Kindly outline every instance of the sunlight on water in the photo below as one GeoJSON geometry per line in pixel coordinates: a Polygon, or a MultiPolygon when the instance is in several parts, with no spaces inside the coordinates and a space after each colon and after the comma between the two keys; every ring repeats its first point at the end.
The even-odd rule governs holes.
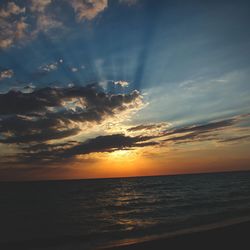
{"type": "Polygon", "coordinates": [[[52,238],[60,244],[61,240],[67,236],[77,237],[85,244],[95,246],[110,244],[114,241],[129,241],[136,238],[151,237],[155,235],[160,235],[202,226],[214,223],[222,223],[228,220],[236,219],[246,216],[250,216],[250,172],[243,173],[207,174],[178,176],[147,177],[91,180],[24,183],[0,183],[0,193],[1,197],[0,212],[2,239],[15,241],[20,240],[29,241],[31,238],[38,241],[52,238]]]}

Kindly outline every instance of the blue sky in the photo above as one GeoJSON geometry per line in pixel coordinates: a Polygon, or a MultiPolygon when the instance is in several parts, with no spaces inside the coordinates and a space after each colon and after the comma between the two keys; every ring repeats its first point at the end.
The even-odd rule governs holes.
{"type": "MultiPolygon", "coordinates": [[[[168,99],[168,95],[174,95],[176,100],[170,101],[166,99],[166,104],[179,109],[178,105],[183,106],[187,100],[197,113],[207,112],[210,107],[213,114],[216,109],[210,105],[223,97],[223,105],[217,104],[217,109],[222,111],[241,112],[249,102],[249,98],[243,94],[249,91],[249,54],[250,32],[248,28],[249,20],[248,10],[249,4],[245,1],[232,2],[228,1],[205,2],[193,1],[138,1],[131,5],[127,3],[122,4],[117,1],[108,1],[108,7],[89,20],[76,21],[74,13],[65,3],[60,6],[59,20],[63,20],[64,27],[39,33],[32,41],[21,44],[15,44],[11,47],[1,51],[0,65],[2,69],[12,69],[14,73],[13,77],[1,82],[0,87],[2,91],[31,84],[38,87],[49,86],[65,86],[70,83],[85,85],[91,82],[110,80],[122,80],[130,82],[130,88],[146,92],[150,91],[148,98],[153,99],[162,95],[168,99]],[[213,91],[202,90],[208,81],[223,80],[227,78],[227,84],[213,83],[213,91]],[[42,66],[58,63],[55,70],[48,72],[41,70],[42,66]],[[194,91],[191,97],[185,88],[181,88],[186,83],[193,86],[194,91]],[[232,99],[242,95],[243,97],[232,103],[232,99]],[[63,63],[58,62],[63,59],[63,63]],[[198,103],[199,108],[195,108],[198,103]]],[[[159,117],[151,117],[159,120],[166,119],[179,119],[176,115],[169,116],[162,111],[159,117]]],[[[47,7],[50,11],[54,8],[53,4],[47,7]]],[[[160,109],[164,103],[160,103],[156,109],[160,109]]],[[[188,110],[182,110],[187,115],[188,110]]]]}
{"type": "MultiPolygon", "coordinates": [[[[104,88],[105,93],[118,94],[129,94],[135,90],[139,91],[144,103],[132,116],[123,123],[129,126],[135,126],[139,124],[168,123],[172,128],[211,122],[215,120],[239,116],[249,113],[250,103],[250,34],[249,25],[250,21],[248,1],[199,1],[125,0],[63,1],[55,0],[35,1],[29,0],[17,1],[1,1],[0,10],[1,33],[0,38],[0,91],[4,94],[13,89],[22,92],[42,89],[46,87],[57,88],[80,87],[95,83],[104,88]],[[128,83],[126,87],[116,84],[122,81],[128,83]]],[[[99,135],[99,131],[91,134],[99,135]]]]}

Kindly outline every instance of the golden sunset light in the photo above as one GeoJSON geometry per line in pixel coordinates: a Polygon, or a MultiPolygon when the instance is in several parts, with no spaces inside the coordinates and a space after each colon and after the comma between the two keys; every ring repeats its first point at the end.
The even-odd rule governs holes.
{"type": "Polygon", "coordinates": [[[249,249],[250,215],[250,24],[250,0],[201,0],[9,0],[1,0],[0,5],[0,236],[0,250],[17,249],[65,250],[136,249],[148,250],[185,249],[249,249]]]}

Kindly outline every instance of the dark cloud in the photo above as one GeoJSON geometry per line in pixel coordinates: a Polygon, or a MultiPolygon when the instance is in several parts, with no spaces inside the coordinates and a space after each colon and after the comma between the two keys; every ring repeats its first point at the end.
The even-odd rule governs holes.
{"type": "Polygon", "coordinates": [[[65,156],[69,156],[81,154],[86,154],[94,152],[106,152],[116,150],[129,148],[133,147],[140,146],[139,142],[142,142],[147,141],[153,137],[143,136],[132,137],[130,136],[126,136],[122,134],[113,134],[115,135],[99,136],[97,137],[80,144],[69,149],[65,152],[64,153],[65,156]]]}
{"type": "MultiPolygon", "coordinates": [[[[168,138],[161,141],[163,142],[167,142],[184,143],[197,141],[212,140],[216,138],[218,139],[217,134],[214,132],[234,125],[241,119],[245,117],[239,117],[234,117],[230,119],[225,119],[225,120],[196,125],[188,126],[162,131],[155,135],[154,138],[162,138],[166,137],[168,138]]],[[[162,128],[166,127],[166,123],[157,123],[153,124],[145,124],[147,125],[142,124],[128,129],[129,132],[135,132],[145,130],[153,130],[162,128]]]]}
{"type": "Polygon", "coordinates": [[[135,132],[143,130],[147,130],[164,129],[160,136],[164,136],[171,135],[186,133],[192,133],[188,135],[180,136],[176,137],[176,139],[179,138],[183,138],[190,137],[190,138],[198,135],[199,134],[205,133],[216,130],[222,129],[233,125],[238,121],[239,117],[234,117],[234,118],[213,122],[202,124],[188,126],[167,130],[165,129],[167,125],[166,123],[143,124],[129,128],[128,131],[131,132],[135,132]]]}
{"type": "Polygon", "coordinates": [[[180,136],[176,136],[169,138],[165,139],[164,142],[172,142],[180,144],[181,143],[187,143],[194,142],[205,141],[218,139],[217,134],[212,134],[212,135],[206,131],[202,131],[204,132],[197,132],[189,133],[185,135],[180,136]]]}
{"type": "Polygon", "coordinates": [[[128,94],[108,94],[102,91],[95,83],[84,87],[80,86],[76,87],[58,88],[54,88],[48,87],[36,90],[30,93],[24,93],[20,91],[10,91],[4,94],[0,94],[0,142],[5,143],[18,143],[39,142],[54,139],[58,139],[74,135],[79,132],[79,123],[90,122],[97,123],[122,111],[132,109],[138,107],[138,102],[142,97],[138,91],[134,91],[128,94]]]}
{"type": "Polygon", "coordinates": [[[48,87],[33,91],[32,93],[24,93],[20,91],[10,91],[4,94],[0,94],[0,115],[24,114],[28,114],[32,112],[44,112],[48,111],[48,108],[60,108],[64,107],[64,102],[73,98],[83,98],[86,105],[85,110],[98,110],[98,112],[102,113],[106,112],[110,113],[115,108],[119,108],[123,109],[123,104],[130,103],[141,95],[136,90],[129,94],[120,94],[114,95],[101,92],[96,84],[92,84],[85,87],[79,86],[75,87],[61,88],[56,88],[48,87]]]}
{"type": "Polygon", "coordinates": [[[203,133],[213,131],[227,127],[234,125],[237,121],[237,118],[230,118],[232,119],[221,120],[223,121],[212,122],[204,124],[195,125],[179,128],[168,131],[166,131],[166,135],[170,135],[182,133],[191,133],[189,132],[203,133]]]}
{"type": "Polygon", "coordinates": [[[29,134],[27,133],[23,135],[12,136],[8,138],[2,139],[0,139],[0,142],[3,143],[28,143],[33,142],[38,143],[42,141],[45,141],[55,139],[60,139],[71,136],[75,135],[80,132],[80,129],[76,128],[72,129],[71,129],[60,131],[59,131],[55,129],[45,129],[43,132],[39,133],[31,133],[29,134]]]}
{"type": "Polygon", "coordinates": [[[159,143],[150,141],[154,137],[146,136],[135,136],[137,137],[126,136],[123,134],[112,134],[114,135],[99,136],[95,138],[90,139],[84,142],[77,142],[73,141],[68,143],[51,145],[47,144],[43,144],[36,146],[32,146],[26,149],[26,152],[21,154],[20,157],[24,162],[45,162],[43,161],[52,162],[56,162],[61,161],[64,159],[68,160],[78,155],[82,155],[87,154],[101,152],[112,152],[116,150],[120,150],[157,145],[159,143]]]}
{"type": "MultiPolygon", "coordinates": [[[[130,136],[122,134],[117,134],[100,136],[84,141],[72,141],[70,137],[76,135],[81,132],[88,133],[80,128],[84,123],[95,125],[108,118],[120,115],[122,111],[131,110],[139,108],[142,103],[142,97],[138,91],[133,91],[127,94],[116,94],[106,93],[97,84],[93,84],[86,86],[76,86],[64,88],[48,87],[40,89],[35,89],[31,92],[11,91],[0,95],[0,143],[5,144],[18,144],[19,150],[11,160],[11,164],[23,164],[27,165],[49,163],[57,163],[76,160],[76,156],[102,152],[112,152],[116,150],[131,150],[135,148],[159,145],[163,147],[166,142],[183,143],[196,141],[213,140],[220,140],[219,135],[220,131],[229,127],[232,127],[248,117],[243,115],[224,120],[170,129],[166,130],[167,123],[143,124],[129,128],[127,132],[140,132],[141,136],[130,136]],[[62,143],[52,144],[50,140],[63,139],[62,143]],[[153,135],[147,136],[142,134],[146,131],[154,131],[153,135]]],[[[237,138],[223,139],[225,141],[241,140],[248,137],[238,136],[237,138]]]]}
{"type": "Polygon", "coordinates": [[[243,135],[245,136],[240,136],[236,137],[228,138],[220,140],[220,142],[236,142],[248,139],[250,138],[250,135],[243,135]]]}
{"type": "Polygon", "coordinates": [[[226,129],[226,128],[235,126],[245,119],[246,119],[250,116],[247,115],[238,115],[240,116],[232,117],[232,118],[219,121],[202,124],[189,126],[173,129],[169,131],[165,131],[164,136],[171,136],[166,139],[163,140],[163,142],[186,143],[192,142],[207,141],[212,140],[220,142],[226,142],[240,140],[248,138],[250,136],[240,136],[235,138],[221,139],[220,131],[226,129]]]}
{"type": "Polygon", "coordinates": [[[61,106],[61,100],[63,96],[63,91],[59,89],[45,88],[38,90],[31,93],[24,93],[20,91],[16,91],[12,90],[4,94],[0,94],[0,115],[26,114],[32,112],[40,112],[45,111],[49,107],[57,107],[61,106]]]}
{"type": "Polygon", "coordinates": [[[141,132],[146,130],[153,131],[157,129],[162,129],[159,132],[155,131],[154,138],[166,138],[160,141],[162,145],[166,142],[172,142],[177,144],[194,142],[205,141],[209,141],[226,142],[243,140],[248,138],[250,136],[241,136],[233,138],[221,139],[220,131],[230,127],[237,126],[244,121],[249,118],[249,114],[243,114],[241,115],[235,116],[231,118],[218,121],[214,121],[206,123],[187,126],[165,130],[165,128],[167,125],[166,123],[144,124],[132,127],[127,130],[130,132],[141,132]]]}
{"type": "Polygon", "coordinates": [[[166,126],[166,124],[161,124],[161,123],[159,124],[149,124],[143,125],[143,124],[129,128],[128,131],[133,132],[143,130],[149,130],[158,129],[166,126]]]}
{"type": "MultiPolygon", "coordinates": [[[[230,119],[202,124],[178,128],[151,136],[126,136],[123,134],[118,134],[101,136],[82,142],[75,142],[75,141],[67,143],[54,145],[48,144],[44,144],[28,147],[26,153],[21,156],[25,162],[42,162],[46,161],[51,163],[54,162],[63,161],[61,159],[70,160],[76,156],[81,155],[100,152],[112,152],[116,150],[126,150],[138,147],[143,147],[160,145],[164,145],[165,142],[184,143],[213,140],[219,141],[219,133],[215,132],[234,125],[239,121],[239,117],[234,117],[230,119]],[[167,138],[158,142],[151,140],[162,138],[167,137],[167,138]]],[[[162,124],[151,124],[149,125],[140,125],[130,128],[129,131],[149,130],[162,127],[162,124]]],[[[243,137],[238,138],[239,140],[247,137],[243,137]]]]}

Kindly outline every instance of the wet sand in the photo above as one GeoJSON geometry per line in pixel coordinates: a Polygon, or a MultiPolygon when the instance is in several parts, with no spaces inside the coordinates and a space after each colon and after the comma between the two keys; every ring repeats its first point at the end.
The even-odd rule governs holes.
{"type": "MultiPolygon", "coordinates": [[[[125,242],[111,246],[98,248],[98,249],[113,250],[136,250],[140,249],[143,250],[154,249],[152,250],[163,249],[197,249],[201,250],[208,249],[214,250],[218,249],[222,250],[227,249],[250,249],[250,221],[246,222],[242,222],[219,227],[219,228],[210,229],[187,233],[184,233],[176,235],[172,235],[156,239],[144,240],[139,242],[135,241],[125,242]]],[[[77,250],[94,249],[90,247],[85,247],[88,240],[81,237],[64,237],[60,239],[54,239],[34,240],[14,242],[0,242],[0,249],[6,250],[7,249],[31,249],[64,250],[77,250]],[[85,244],[83,244],[84,240],[85,244]]]]}
{"type": "Polygon", "coordinates": [[[229,249],[250,249],[250,222],[243,222],[235,224],[222,227],[195,232],[177,235],[175,236],[157,239],[141,242],[128,243],[128,244],[110,247],[103,249],[118,250],[122,250],[145,249],[143,250],[152,249],[190,249],[201,249],[199,250],[208,249],[222,249],[220,250],[229,249]]]}

